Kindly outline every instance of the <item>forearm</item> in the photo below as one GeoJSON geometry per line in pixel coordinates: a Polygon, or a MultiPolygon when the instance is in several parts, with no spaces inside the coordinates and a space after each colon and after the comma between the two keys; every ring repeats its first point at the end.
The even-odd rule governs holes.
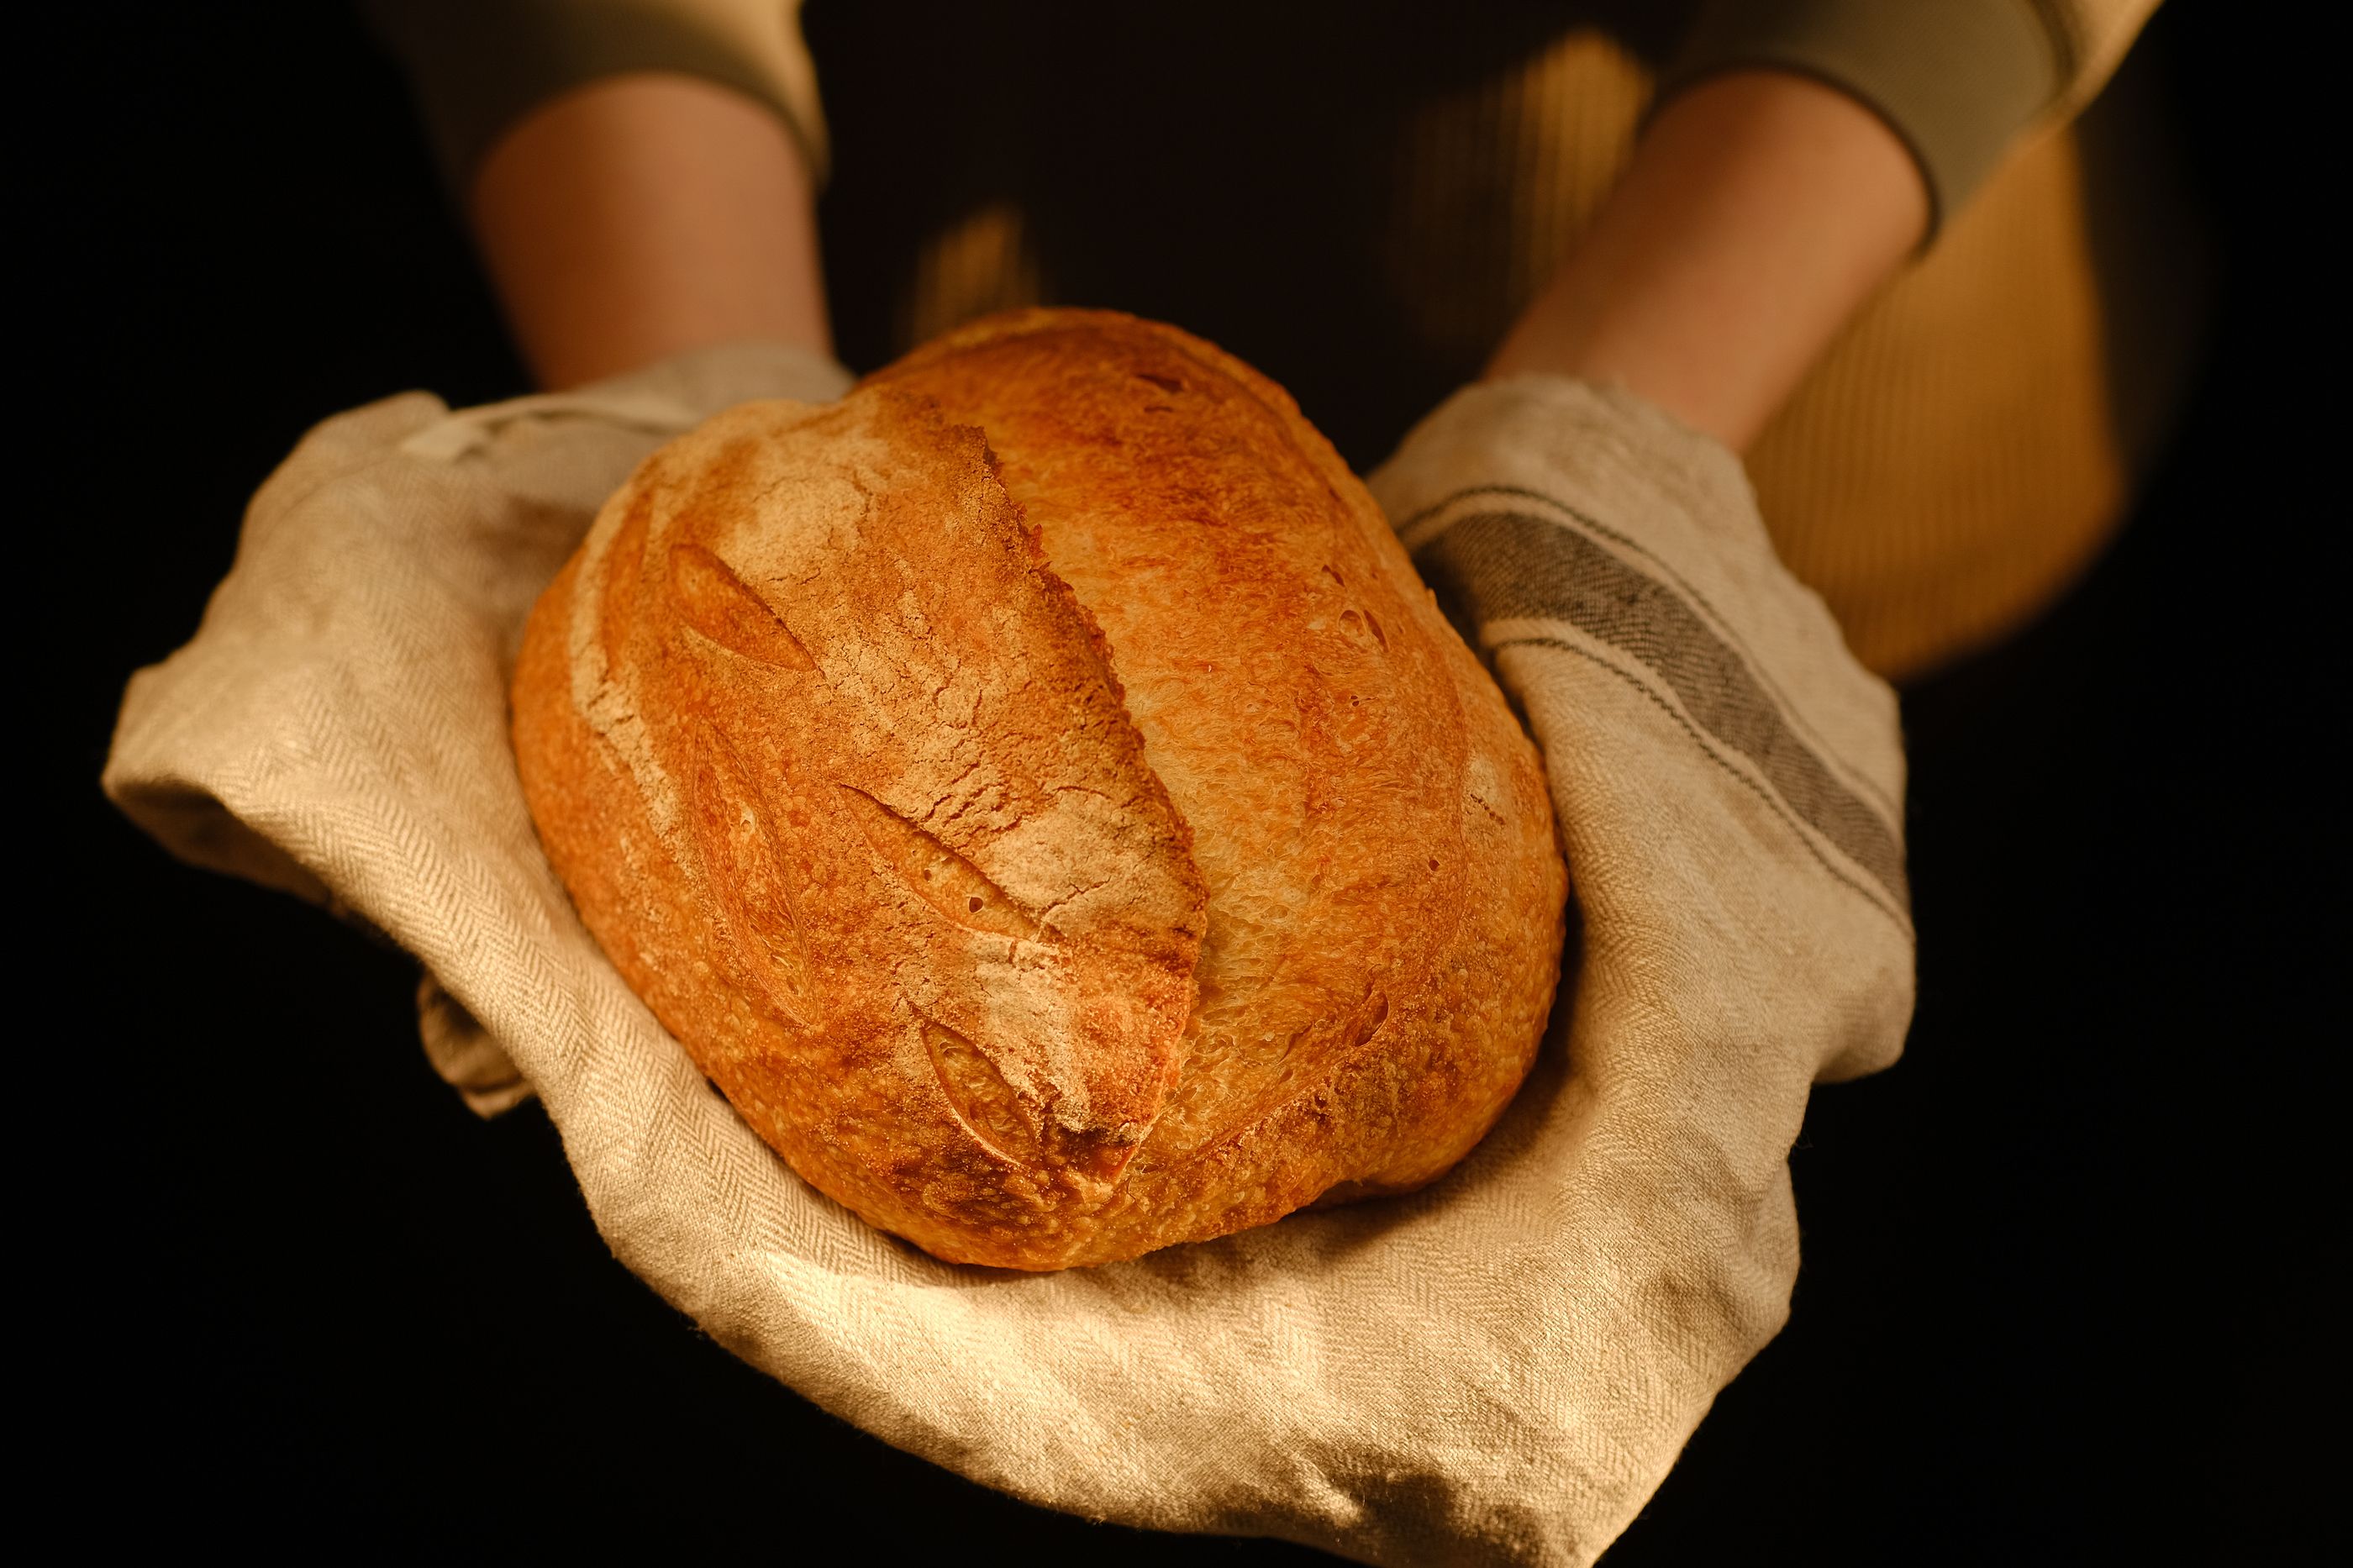
{"type": "Polygon", "coordinates": [[[606,78],[546,103],[501,137],[483,160],[470,187],[470,216],[491,275],[524,357],[543,387],[568,387],[689,350],[745,338],[765,338],[831,353],[815,231],[813,183],[799,148],[770,111],[736,92],[681,75],[641,74],[606,78]]]}
{"type": "Polygon", "coordinates": [[[1668,105],[1648,129],[1625,175],[1577,249],[1507,334],[1486,370],[1490,379],[1536,370],[1618,383],[1737,450],[1753,439],[1850,316],[1922,238],[1929,212],[1925,186],[1914,158],[1883,121],[1843,93],[1791,72],[1741,69],[1699,83],[1668,105]]]}

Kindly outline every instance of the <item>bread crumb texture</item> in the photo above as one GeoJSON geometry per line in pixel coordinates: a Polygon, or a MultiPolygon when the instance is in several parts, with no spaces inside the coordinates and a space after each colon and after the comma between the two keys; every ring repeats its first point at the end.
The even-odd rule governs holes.
{"type": "Polygon", "coordinates": [[[1489,678],[1438,613],[1369,496],[1280,389],[1225,353],[1173,329],[1104,311],[1032,310],[983,320],[919,350],[830,405],[744,405],[655,453],[613,499],[531,617],[513,689],[516,753],[543,843],[603,950],[754,1129],[816,1188],[942,1258],[1034,1270],[1108,1261],[1272,1221],[1313,1201],[1408,1190],[1445,1172],[1492,1126],[1529,1068],[1557,978],[1566,883],[1536,756],[1489,678]]]}

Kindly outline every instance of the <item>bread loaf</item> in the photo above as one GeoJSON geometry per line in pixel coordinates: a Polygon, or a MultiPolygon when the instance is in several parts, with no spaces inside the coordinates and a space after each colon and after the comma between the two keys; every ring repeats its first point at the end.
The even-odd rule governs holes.
{"type": "Polygon", "coordinates": [[[1045,310],[984,320],[919,351],[828,406],[757,403],[728,411],[653,455],[614,498],[531,616],[514,683],[514,741],[527,798],[549,857],[606,953],[753,1127],[818,1190],[944,1259],[1030,1269],[1099,1263],[1270,1222],[1310,1203],[1412,1189],[1446,1171],[1492,1126],[1528,1069],[1556,985],[1566,884],[1536,757],[1493,684],[1440,616],[1367,493],[1277,386],[1197,338],[1113,313],[1045,310]]]}

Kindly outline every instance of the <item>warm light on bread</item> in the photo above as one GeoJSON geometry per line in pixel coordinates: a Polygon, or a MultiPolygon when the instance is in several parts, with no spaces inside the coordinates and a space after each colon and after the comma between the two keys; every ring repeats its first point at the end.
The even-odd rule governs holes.
{"type": "Polygon", "coordinates": [[[732,409],[653,455],[617,495],[532,615],[514,684],[514,734],[526,795],[548,854],[605,952],[754,1128],[818,1189],[943,1258],[1031,1269],[1103,1262],[1267,1223],[1312,1202],[1409,1189],[1444,1173],[1493,1125],[1529,1068],[1556,984],[1566,887],[1537,759],[1493,684],[1440,616],[1369,496],[1278,387],[1211,346],[1172,329],[1105,312],[1030,311],[979,321],[919,351],[828,406],[765,403],[732,409]]]}

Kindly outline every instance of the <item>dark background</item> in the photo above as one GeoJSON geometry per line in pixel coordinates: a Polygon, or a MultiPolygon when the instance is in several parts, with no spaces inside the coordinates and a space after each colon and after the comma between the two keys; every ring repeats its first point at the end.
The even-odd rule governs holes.
{"type": "MultiPolygon", "coordinates": [[[[397,75],[341,7],[94,7],[20,71],[56,70],[85,96],[22,145],[16,247],[37,270],[18,302],[42,407],[16,469],[33,482],[30,677],[38,718],[32,896],[65,895],[31,947],[18,1261],[47,1324],[16,1352],[45,1413],[36,1491],[95,1481],[115,1503],[74,1517],[92,1540],[418,1557],[531,1544],[664,1545],[666,1556],[794,1557],[836,1521],[885,1560],[934,1550],[1307,1562],[1301,1548],[1143,1535],[1031,1510],[885,1447],[733,1361],[617,1265],[596,1236],[541,1111],[479,1123],[428,1071],[413,1031],[414,966],[285,898],[174,866],[108,808],[94,787],[123,679],[185,639],[230,555],[243,500],[310,424],[338,409],[416,385],[464,404],[522,391],[523,380],[427,159],[397,75]]],[[[2001,651],[1906,692],[1922,1003],[1902,1065],[1818,1097],[1792,1161],[1807,1248],[1791,1326],[1731,1388],[1611,1563],[1770,1561],[2282,1560],[2319,1541],[2323,1453],[2340,1445],[2344,1313],[2317,1282],[2344,1224],[2319,1216],[2313,1173],[2337,1113],[2322,1076],[2345,1042],[2337,1015],[2345,787],[2319,750],[2346,710],[2323,552],[2345,518],[2316,488],[2320,416],[2302,226],[2321,191],[2276,194],[2275,65],[2222,7],[2183,0],[2154,27],[2225,254],[2222,312],[2203,384],[2124,542],[2064,605],[2001,651]]],[[[1283,346],[1227,342],[1284,380],[1283,346]]]]}

